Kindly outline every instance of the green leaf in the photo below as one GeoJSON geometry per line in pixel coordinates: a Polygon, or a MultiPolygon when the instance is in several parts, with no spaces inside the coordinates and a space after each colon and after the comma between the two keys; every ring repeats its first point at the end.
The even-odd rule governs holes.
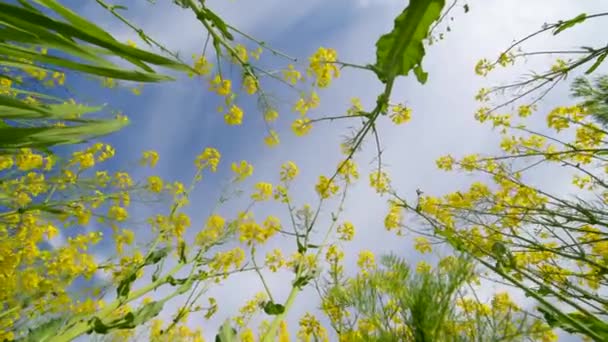
{"type": "Polygon", "coordinates": [[[24,337],[16,340],[16,342],[35,342],[47,340],[51,337],[56,335],[63,325],[66,319],[59,317],[50,320],[39,325],[34,328],[29,330],[28,334],[24,337]]]}
{"type": "Polygon", "coordinates": [[[442,10],[445,4],[445,0],[410,0],[408,7],[396,18],[394,28],[391,32],[380,37],[376,44],[377,49],[376,54],[377,60],[375,66],[379,79],[385,83],[400,75],[406,76],[412,69],[416,68],[415,73],[420,83],[425,83],[427,76],[422,69],[421,63],[425,53],[423,41],[427,36],[432,23],[439,19],[442,10]]]}
{"type": "Polygon", "coordinates": [[[168,283],[172,286],[180,285],[185,284],[188,280],[188,278],[183,278],[175,279],[174,277],[170,276],[168,276],[167,279],[167,283],[168,283]]]}
{"type": "Polygon", "coordinates": [[[133,325],[131,328],[141,325],[145,323],[151,319],[155,317],[162,311],[164,303],[159,301],[154,301],[144,305],[140,308],[134,313],[134,317],[131,323],[133,325]]]}
{"type": "Polygon", "coordinates": [[[266,314],[271,315],[277,315],[281,314],[285,311],[285,307],[281,304],[277,304],[272,302],[273,301],[269,301],[264,304],[263,309],[266,314]]]}
{"type": "Polygon", "coordinates": [[[123,279],[122,279],[117,288],[117,297],[119,298],[123,298],[127,297],[130,291],[132,284],[136,279],[137,278],[136,273],[137,272],[131,272],[128,276],[123,279]]]}
{"type": "Polygon", "coordinates": [[[231,326],[229,320],[226,320],[220,327],[220,329],[218,333],[215,338],[215,342],[232,342],[237,341],[237,333],[236,329],[231,326]]]}
{"type": "Polygon", "coordinates": [[[608,50],[602,54],[598,57],[597,58],[595,62],[595,63],[584,73],[588,75],[594,72],[601,64],[608,55],[608,50]]]}
{"type": "Polygon", "coordinates": [[[90,120],[81,125],[62,127],[51,126],[43,127],[0,127],[0,148],[12,149],[25,147],[36,148],[41,148],[65,144],[73,144],[82,142],[94,137],[105,135],[117,131],[127,123],[122,120],[108,120],[104,121],[90,120]]]}
{"type": "Polygon", "coordinates": [[[184,242],[183,240],[179,242],[178,246],[179,262],[183,264],[187,263],[186,248],[185,240],[184,242]]]}
{"type": "Polygon", "coordinates": [[[553,32],[554,36],[564,31],[565,30],[585,21],[587,17],[586,13],[583,13],[571,19],[566,21],[560,22],[556,28],[553,32]]]}
{"type": "Polygon", "coordinates": [[[104,324],[102,320],[98,317],[93,317],[90,322],[90,325],[92,325],[92,329],[91,330],[97,334],[105,335],[106,334],[110,331],[110,327],[104,324]]]}
{"type": "Polygon", "coordinates": [[[206,8],[202,8],[201,12],[202,16],[201,20],[209,20],[215,26],[219,29],[224,37],[229,40],[233,40],[234,39],[232,35],[228,30],[226,23],[218,16],[213,12],[210,10],[206,8]]]}
{"type": "Polygon", "coordinates": [[[148,255],[144,262],[144,265],[150,265],[158,263],[161,260],[167,256],[170,250],[170,247],[165,247],[160,249],[156,250],[148,255]]]}
{"type": "Polygon", "coordinates": [[[114,67],[98,66],[87,64],[78,63],[67,59],[48,55],[44,55],[34,50],[24,48],[9,44],[0,43],[0,54],[10,56],[14,58],[24,58],[42,63],[52,64],[73,70],[95,75],[119,79],[143,82],[156,82],[166,80],[172,80],[171,77],[153,73],[149,73],[132,70],[128,70],[114,67]]]}
{"type": "MultiPolygon", "coordinates": [[[[190,67],[178,61],[172,60],[157,54],[135,48],[117,41],[108,33],[104,31],[67,9],[63,8],[56,1],[38,0],[45,2],[56,10],[63,16],[69,18],[70,21],[79,25],[75,25],[59,21],[47,16],[40,12],[4,3],[0,3],[0,23],[18,29],[28,32],[34,29],[38,30],[42,29],[54,32],[66,38],[73,38],[110,50],[117,56],[125,59],[149,71],[151,70],[141,62],[150,63],[156,65],[184,71],[190,70],[190,67]]],[[[150,81],[166,80],[171,78],[148,72],[146,78],[150,81]]],[[[118,70],[127,71],[123,69],[118,70]]]]}

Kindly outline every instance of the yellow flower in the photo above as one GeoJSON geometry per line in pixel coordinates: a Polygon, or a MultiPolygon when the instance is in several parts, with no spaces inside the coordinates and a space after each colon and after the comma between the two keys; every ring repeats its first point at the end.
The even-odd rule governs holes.
{"type": "Polygon", "coordinates": [[[432,270],[432,266],[424,261],[420,261],[417,265],[416,268],[416,272],[419,273],[428,273],[432,270]]]}
{"type": "Polygon", "coordinates": [[[320,323],[316,317],[311,314],[307,312],[300,320],[299,323],[300,328],[297,334],[300,339],[304,341],[310,341],[311,339],[315,341],[329,341],[328,335],[326,330],[320,323]]]}
{"type": "Polygon", "coordinates": [[[208,147],[199,155],[198,155],[195,161],[196,168],[203,169],[209,167],[213,173],[217,171],[217,167],[219,163],[221,155],[217,149],[208,147]]]}
{"type": "Polygon", "coordinates": [[[333,245],[330,245],[326,253],[325,259],[326,259],[329,263],[336,264],[342,260],[343,260],[344,256],[344,252],[338,248],[339,247],[335,244],[331,244],[333,245]]]}
{"type": "Polygon", "coordinates": [[[233,162],[231,166],[232,170],[236,173],[236,181],[242,181],[252,175],[253,171],[253,166],[243,159],[239,164],[233,162]]]}
{"type": "Polygon", "coordinates": [[[252,51],[250,51],[251,56],[256,60],[259,60],[260,58],[260,56],[263,51],[262,47],[258,47],[256,50],[252,51]]]}
{"type": "Polygon", "coordinates": [[[289,64],[287,70],[283,70],[283,78],[292,85],[295,85],[302,77],[301,73],[297,70],[295,68],[292,64],[289,64]]]}
{"type": "Polygon", "coordinates": [[[468,171],[472,171],[478,168],[479,168],[478,163],[478,155],[474,154],[466,156],[461,160],[460,165],[464,170],[468,171]]]}
{"type": "Polygon", "coordinates": [[[118,172],[115,174],[116,184],[117,186],[122,189],[126,189],[131,187],[133,186],[133,182],[129,174],[124,172],[118,172]]]}
{"type": "Polygon", "coordinates": [[[307,134],[313,126],[310,123],[310,119],[306,118],[297,118],[292,124],[292,130],[295,134],[297,136],[303,136],[307,134]]]}
{"type": "Polygon", "coordinates": [[[281,342],[290,342],[289,332],[285,320],[281,320],[279,328],[278,341],[281,342]]]}
{"type": "Polygon", "coordinates": [[[307,97],[303,96],[299,99],[298,100],[294,106],[293,110],[298,112],[303,116],[311,109],[318,107],[320,100],[316,92],[312,91],[310,95],[307,97]]]}
{"type": "MultiPolygon", "coordinates": [[[[212,65],[213,64],[209,63],[204,55],[198,56],[194,54],[192,57],[195,61],[193,68],[197,75],[206,75],[210,73],[212,65]]],[[[189,72],[189,76],[191,77],[195,74],[189,72]]]]}
{"type": "Polygon", "coordinates": [[[337,231],[340,235],[340,239],[342,240],[349,241],[353,239],[355,233],[355,229],[353,224],[351,222],[347,221],[338,226],[337,231]]]}
{"type": "Polygon", "coordinates": [[[432,252],[432,248],[429,241],[424,237],[416,237],[415,240],[415,249],[421,253],[423,254],[432,252]]]}
{"type": "Polygon", "coordinates": [[[214,78],[210,80],[210,89],[211,91],[215,91],[218,95],[222,96],[226,96],[230,95],[231,91],[231,81],[222,79],[220,75],[219,74],[214,77],[214,78]]]}
{"type": "Polygon", "coordinates": [[[249,327],[242,332],[240,341],[243,342],[255,342],[255,336],[253,332],[249,327]]]}
{"type": "Polygon", "coordinates": [[[273,147],[279,144],[280,142],[278,134],[276,131],[271,129],[270,131],[269,129],[269,135],[264,138],[264,141],[267,146],[272,147],[273,147]]]}
{"type": "Polygon", "coordinates": [[[135,95],[137,96],[141,95],[141,88],[139,87],[133,87],[135,88],[131,88],[131,92],[135,95]]]}
{"type": "Polygon", "coordinates": [[[53,79],[55,79],[59,85],[63,85],[65,82],[65,73],[61,72],[54,72],[53,75],[53,79]]]}
{"type": "Polygon", "coordinates": [[[243,112],[241,108],[234,104],[230,107],[230,108],[228,112],[224,115],[224,117],[226,124],[231,125],[240,125],[242,124],[243,112]]]}
{"type": "Polygon", "coordinates": [[[352,159],[348,159],[348,160],[339,163],[338,168],[339,166],[338,174],[342,176],[347,183],[351,183],[352,181],[357,179],[359,178],[359,174],[357,170],[357,166],[356,165],[352,159]]]}
{"type": "Polygon", "coordinates": [[[338,67],[335,63],[337,60],[337,54],[334,49],[328,48],[320,47],[313,56],[309,57],[309,73],[313,75],[316,79],[315,83],[320,88],[325,88],[331,83],[332,77],[337,78],[340,72],[338,67]]]}
{"type": "Polygon", "coordinates": [[[392,107],[392,113],[390,116],[392,120],[395,124],[401,124],[410,121],[411,117],[411,109],[400,104],[399,104],[392,107]]]}
{"type": "Polygon", "coordinates": [[[360,115],[360,114],[363,110],[362,104],[360,99],[355,97],[351,99],[351,106],[347,111],[347,115],[351,116],[360,115]]]}
{"type": "Polygon", "coordinates": [[[264,201],[270,199],[272,195],[273,189],[273,188],[272,184],[264,182],[260,182],[255,185],[257,192],[252,194],[251,198],[256,201],[264,201]]]}
{"type": "Polygon", "coordinates": [[[148,187],[152,192],[159,193],[162,191],[163,187],[163,182],[161,178],[157,176],[152,176],[148,177],[148,187]]]}
{"type": "Polygon", "coordinates": [[[0,171],[12,168],[13,164],[14,164],[13,157],[9,155],[0,155],[0,171]]]}
{"type": "Polygon", "coordinates": [[[436,164],[439,169],[447,171],[452,170],[454,162],[454,158],[452,156],[448,155],[447,156],[443,156],[436,160],[436,164]]]}
{"type": "Polygon", "coordinates": [[[251,95],[255,94],[258,90],[258,80],[250,75],[246,75],[243,80],[243,86],[247,94],[251,95]]]}
{"type": "Polygon", "coordinates": [[[123,221],[127,219],[128,218],[128,214],[127,210],[119,206],[111,206],[108,212],[108,217],[117,221],[123,221]]]}
{"type": "Polygon", "coordinates": [[[315,188],[317,192],[322,199],[326,199],[334,195],[338,192],[339,188],[333,181],[328,178],[324,176],[320,176],[317,184],[315,188]]]}
{"type": "Polygon", "coordinates": [[[133,41],[129,39],[129,40],[126,41],[126,44],[131,47],[136,48],[137,46],[137,44],[133,41]]]}
{"type": "Polygon", "coordinates": [[[479,60],[476,64],[475,69],[475,73],[480,76],[486,76],[494,67],[490,62],[490,61],[484,58],[484,59],[479,60]]]}
{"type": "Polygon", "coordinates": [[[264,116],[264,120],[269,123],[273,122],[277,119],[279,115],[277,111],[273,109],[269,109],[265,111],[264,116]]]}
{"type": "Polygon", "coordinates": [[[248,59],[248,53],[246,47],[241,44],[237,44],[234,48],[236,55],[237,56],[233,56],[233,63],[237,64],[240,63],[247,63],[248,59]]]}
{"type": "Polygon", "coordinates": [[[402,213],[403,212],[402,208],[394,203],[393,204],[392,202],[390,207],[389,212],[385,218],[384,223],[386,229],[390,231],[401,227],[403,218],[402,213]]]}
{"type": "Polygon", "coordinates": [[[32,153],[31,149],[27,148],[22,148],[17,155],[15,162],[19,170],[24,171],[28,171],[34,169],[43,167],[43,156],[33,153],[32,153]]]}
{"type": "Polygon", "coordinates": [[[535,109],[534,106],[528,105],[522,105],[518,107],[518,114],[520,117],[524,117],[524,118],[529,116],[532,114],[532,110],[535,109]]]}
{"type": "Polygon", "coordinates": [[[285,260],[282,251],[279,249],[275,249],[271,252],[266,254],[265,262],[266,264],[272,272],[277,272],[279,268],[280,268],[285,265],[285,260]]]}
{"type": "Polygon", "coordinates": [[[32,198],[26,193],[20,191],[13,195],[13,200],[15,203],[17,207],[24,207],[31,203],[32,202],[32,198]]]}
{"type": "Polygon", "coordinates": [[[291,181],[299,174],[299,170],[297,166],[294,162],[290,161],[288,161],[283,164],[282,163],[280,174],[280,180],[283,182],[287,182],[291,181]]]}
{"type": "Polygon", "coordinates": [[[226,221],[222,216],[216,214],[212,214],[207,220],[205,228],[198,233],[195,240],[198,245],[205,245],[214,243],[223,235],[223,231],[226,221]]]}
{"type": "Polygon", "coordinates": [[[377,171],[371,172],[369,178],[370,182],[370,186],[375,189],[377,193],[382,194],[383,194],[389,191],[390,187],[390,180],[385,172],[380,171],[376,170],[377,171]]]}
{"type": "Polygon", "coordinates": [[[142,155],[142,159],[140,160],[140,164],[145,165],[147,165],[151,167],[155,167],[159,159],[159,156],[157,152],[153,150],[147,150],[149,151],[144,151],[142,155]]]}
{"type": "Polygon", "coordinates": [[[367,274],[367,271],[373,270],[376,266],[375,261],[375,257],[373,253],[368,250],[364,250],[359,253],[357,263],[358,267],[362,270],[362,274],[367,274]]]}

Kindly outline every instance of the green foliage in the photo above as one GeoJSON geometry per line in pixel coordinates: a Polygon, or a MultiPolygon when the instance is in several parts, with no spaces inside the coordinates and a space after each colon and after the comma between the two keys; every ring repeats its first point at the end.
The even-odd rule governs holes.
{"type": "Polygon", "coordinates": [[[408,6],[395,20],[395,24],[394,28],[391,32],[380,37],[376,44],[377,50],[376,54],[377,60],[374,66],[376,72],[380,80],[385,83],[389,80],[401,75],[406,76],[412,69],[420,83],[425,83],[429,74],[424,72],[421,65],[425,52],[423,41],[427,36],[431,25],[438,19],[445,4],[445,0],[411,0],[408,6]]]}
{"type": "Polygon", "coordinates": [[[608,126],[608,75],[602,75],[595,78],[591,81],[585,77],[579,77],[574,80],[571,86],[571,93],[573,97],[584,100],[581,104],[589,111],[598,122],[605,126],[608,126]]]}
{"type": "Polygon", "coordinates": [[[65,318],[61,317],[57,317],[47,321],[29,330],[29,333],[25,337],[15,340],[15,342],[37,342],[44,341],[52,337],[61,327],[65,323],[65,318]]]}
{"type": "Polygon", "coordinates": [[[236,341],[237,339],[237,331],[231,325],[229,320],[226,320],[220,327],[219,331],[215,338],[215,342],[229,342],[236,341]]]}
{"type": "Polygon", "coordinates": [[[106,120],[86,120],[80,125],[62,127],[54,126],[30,127],[14,127],[10,126],[0,127],[0,149],[11,149],[27,147],[43,149],[52,146],[66,144],[74,144],[82,142],[93,137],[109,134],[122,128],[127,122],[120,119],[110,119],[106,120]]]}
{"type": "Polygon", "coordinates": [[[560,328],[567,332],[574,334],[584,334],[586,333],[577,327],[584,326],[595,333],[596,339],[598,341],[604,341],[608,340],[608,323],[599,319],[596,317],[575,312],[562,315],[556,315],[554,310],[545,308],[542,305],[538,310],[542,313],[547,323],[552,327],[560,328]],[[576,324],[572,324],[572,320],[578,323],[576,324]]]}
{"type": "Polygon", "coordinates": [[[0,124],[1,128],[0,149],[12,149],[25,147],[42,149],[61,144],[76,144],[94,137],[105,135],[121,129],[128,122],[117,119],[104,119],[88,120],[80,119],[81,115],[100,111],[104,107],[77,105],[47,94],[28,90],[31,85],[28,81],[21,81],[20,74],[27,70],[42,73],[74,71],[106,78],[143,82],[155,82],[171,80],[169,76],[157,74],[151,66],[158,66],[186,72],[190,67],[178,61],[119,42],[107,32],[54,0],[25,0],[15,4],[0,1],[0,67],[5,67],[1,76],[17,84],[5,94],[0,94],[0,124]],[[111,59],[117,57],[130,62],[136,69],[117,66],[111,59]],[[58,127],[51,120],[59,120],[69,124],[65,127],[58,127]],[[38,100],[28,102],[24,101],[26,96],[38,100]],[[28,120],[26,127],[22,127],[23,120],[28,120]]]}
{"type": "Polygon", "coordinates": [[[587,14],[583,13],[569,20],[559,22],[553,32],[554,36],[574,26],[583,22],[587,19],[587,14]]]}
{"type": "Polygon", "coordinates": [[[172,79],[167,76],[157,74],[145,63],[185,71],[190,68],[181,63],[156,54],[139,49],[117,41],[109,34],[91,22],[85,19],[53,0],[34,1],[46,7],[68,21],[62,21],[54,19],[33,7],[22,7],[5,3],[0,3],[0,38],[2,42],[0,46],[0,53],[5,55],[8,59],[14,62],[20,58],[26,58],[50,65],[59,66],[100,76],[142,82],[153,82],[172,79]],[[118,67],[106,58],[99,58],[100,54],[125,59],[144,71],[131,70],[118,67]],[[32,46],[53,49],[70,57],[62,57],[43,54],[25,46],[32,46]],[[74,58],[89,62],[88,64],[75,62],[74,58]]]}
{"type": "Polygon", "coordinates": [[[329,298],[343,306],[352,308],[360,315],[371,321],[375,329],[373,333],[363,337],[367,341],[399,341],[413,339],[417,341],[445,341],[451,335],[447,322],[455,319],[456,314],[455,305],[457,292],[472,276],[472,266],[466,259],[460,258],[446,271],[437,270],[433,272],[411,272],[408,264],[402,259],[394,255],[386,255],[381,258],[381,268],[368,275],[360,275],[348,282],[343,286],[335,286],[328,291],[329,298]],[[403,320],[408,329],[406,332],[398,330],[391,322],[394,315],[403,320]],[[399,304],[395,312],[387,312],[386,302],[390,300],[399,304]]]}

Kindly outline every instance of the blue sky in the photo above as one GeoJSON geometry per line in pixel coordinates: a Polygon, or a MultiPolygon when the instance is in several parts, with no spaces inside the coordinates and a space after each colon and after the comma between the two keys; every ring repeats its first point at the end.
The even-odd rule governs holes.
{"type": "MultiPolygon", "coordinates": [[[[455,19],[445,40],[428,48],[424,65],[429,74],[429,82],[422,87],[413,77],[404,78],[397,83],[391,102],[404,102],[413,109],[413,121],[403,126],[394,126],[387,120],[379,124],[384,150],[383,158],[395,189],[412,199],[417,187],[430,194],[440,194],[461,187],[470,182],[470,178],[453,174],[444,175],[436,169],[434,160],[444,154],[487,153],[496,152],[498,135],[488,127],[479,125],[472,116],[477,106],[473,98],[478,89],[516,79],[523,72],[548,66],[551,59],[540,58],[504,72],[498,72],[488,80],[474,75],[473,68],[478,59],[485,57],[493,58],[514,40],[538,28],[544,23],[572,17],[582,12],[600,12],[608,7],[600,2],[579,2],[562,0],[470,1],[471,12],[464,15],[461,7],[454,11],[455,19]]],[[[208,94],[206,81],[181,78],[178,82],[144,86],[142,95],[136,97],[126,91],[82,89],[124,111],[131,119],[131,126],[103,140],[117,146],[117,157],[110,167],[121,167],[139,158],[142,151],[154,148],[161,154],[160,164],[154,172],[168,179],[187,181],[194,170],[193,159],[207,146],[217,147],[223,154],[219,174],[206,178],[193,194],[188,212],[193,218],[193,232],[200,227],[218,197],[221,186],[228,179],[230,162],[246,159],[255,166],[254,176],[241,187],[247,191],[255,181],[277,182],[280,164],[290,159],[300,166],[301,173],[293,194],[300,203],[316,203],[314,185],[319,174],[331,174],[340,159],[339,143],[349,127],[357,122],[315,125],[306,138],[293,137],[288,126],[296,116],[287,105],[281,106],[278,128],[282,143],[274,149],[265,148],[262,140],[265,135],[261,115],[250,100],[245,100],[245,122],[239,127],[227,127],[216,110],[217,97],[208,94]]],[[[234,26],[303,61],[321,45],[337,49],[340,60],[362,64],[374,62],[374,44],[378,37],[391,29],[394,17],[406,6],[403,1],[389,0],[227,1],[206,2],[234,26]]],[[[400,239],[384,231],[382,221],[386,211],[386,198],[380,198],[367,187],[367,173],[373,169],[374,145],[370,140],[356,158],[362,177],[351,191],[343,217],[353,222],[358,231],[354,242],[346,246],[348,271],[353,269],[357,251],[368,248],[378,254],[394,251],[414,263],[422,257],[412,249],[412,234],[400,239]]],[[[141,0],[129,3],[127,16],[150,35],[186,57],[203,49],[204,30],[190,13],[175,6],[169,1],[159,1],[155,6],[141,0]]],[[[371,73],[346,69],[330,89],[321,92],[321,106],[312,116],[335,115],[346,112],[351,97],[360,97],[365,107],[372,106],[381,86],[371,73]]],[[[193,325],[201,324],[206,336],[210,338],[227,315],[233,315],[244,302],[262,289],[259,279],[252,273],[238,275],[208,293],[219,300],[220,311],[214,319],[205,323],[201,317],[191,321],[193,325]]],[[[566,32],[557,40],[544,36],[528,46],[530,50],[551,47],[570,48],[599,41],[600,26],[590,24],[566,32]]],[[[131,39],[142,45],[133,32],[117,23],[93,3],[74,2],[81,13],[94,20],[121,40],[131,39]]],[[[315,294],[309,289],[300,295],[288,322],[293,328],[304,311],[315,311],[318,302],[315,294]]],[[[287,295],[291,274],[279,273],[268,277],[275,298],[287,295]]],[[[540,112],[568,100],[566,84],[558,88],[539,105],[540,112]]],[[[549,178],[540,173],[534,181],[560,191],[565,175],[557,175],[549,178]]],[[[266,82],[266,90],[284,94],[285,104],[293,103],[295,96],[285,94],[278,83],[266,82]]],[[[271,213],[286,218],[285,208],[267,205],[256,218],[271,213]]],[[[220,211],[229,216],[243,206],[244,201],[237,200],[220,211]]],[[[329,222],[331,205],[323,211],[321,226],[329,222]]],[[[289,240],[272,241],[267,248],[273,248],[289,240]]],[[[148,171],[137,171],[140,177],[148,176],[148,171]]],[[[283,250],[291,253],[295,245],[283,250]]]]}

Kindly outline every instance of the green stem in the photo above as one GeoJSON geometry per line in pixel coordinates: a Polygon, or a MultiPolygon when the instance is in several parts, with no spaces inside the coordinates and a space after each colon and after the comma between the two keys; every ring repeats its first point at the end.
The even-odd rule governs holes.
{"type": "Polygon", "coordinates": [[[280,323],[285,317],[288,311],[289,311],[293,304],[300,289],[296,286],[293,286],[286,301],[284,306],[285,308],[284,312],[276,316],[272,322],[267,332],[261,338],[260,342],[272,342],[280,323]]]}
{"type": "MultiPolygon", "coordinates": [[[[164,276],[156,281],[149,284],[129,294],[126,299],[118,299],[111,303],[103,309],[98,312],[96,316],[101,318],[110,314],[122,305],[128,303],[141,297],[160,286],[168,282],[168,279],[182,269],[186,265],[179,263],[164,276]]],[[[89,321],[82,319],[65,331],[49,340],[51,342],[69,342],[84,334],[91,328],[89,321]]]]}

